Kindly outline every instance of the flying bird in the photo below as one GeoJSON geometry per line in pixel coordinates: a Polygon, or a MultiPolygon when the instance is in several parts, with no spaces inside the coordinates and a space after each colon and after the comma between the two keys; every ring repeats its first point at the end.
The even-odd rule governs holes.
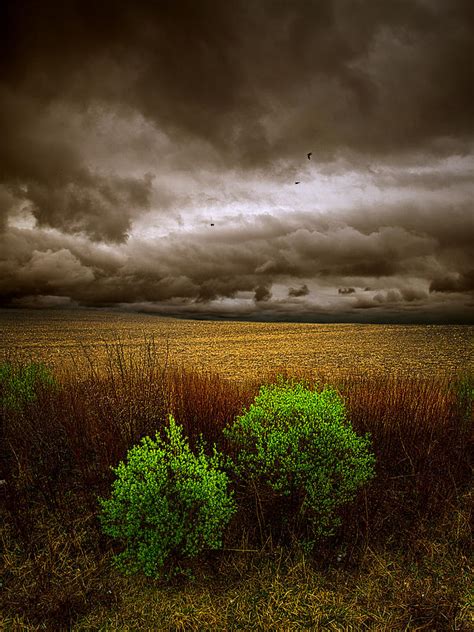
{"type": "Polygon", "coordinates": [[[312,155],[312,152],[309,152],[307,155],[308,160],[310,160],[312,155]]]}
{"type": "Polygon", "coordinates": [[[296,185],[301,183],[299,182],[301,181],[296,181],[295,183],[296,185]]]}

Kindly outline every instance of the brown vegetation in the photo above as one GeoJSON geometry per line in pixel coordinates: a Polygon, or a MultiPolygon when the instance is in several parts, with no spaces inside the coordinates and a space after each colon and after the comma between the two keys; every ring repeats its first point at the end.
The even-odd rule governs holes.
{"type": "Polygon", "coordinates": [[[60,389],[38,388],[36,399],[15,410],[2,407],[0,423],[2,454],[0,498],[3,523],[2,602],[6,627],[47,625],[47,629],[98,629],[107,625],[114,629],[300,629],[313,626],[328,629],[398,629],[469,630],[469,560],[472,544],[470,526],[473,445],[472,400],[462,396],[462,379],[359,378],[348,375],[336,385],[346,400],[349,416],[356,431],[371,434],[377,461],[377,478],[345,511],[343,525],[337,534],[323,543],[312,559],[302,557],[296,548],[282,548],[271,528],[258,527],[258,498],[245,499],[229,533],[226,550],[199,562],[194,570],[199,582],[169,587],[151,580],[122,578],[109,564],[114,545],[101,534],[97,519],[97,497],[108,493],[113,476],[111,469],[142,436],[155,434],[171,411],[193,441],[200,435],[228,451],[220,430],[251,402],[262,381],[232,382],[217,375],[156,363],[152,344],[147,344],[139,361],[129,359],[120,345],[109,347],[107,372],[97,375],[92,364],[89,375],[58,375],[60,389]]]}

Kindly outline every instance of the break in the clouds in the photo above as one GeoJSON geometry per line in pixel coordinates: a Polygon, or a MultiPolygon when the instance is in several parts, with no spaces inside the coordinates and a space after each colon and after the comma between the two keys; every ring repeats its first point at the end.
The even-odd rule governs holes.
{"type": "Polygon", "coordinates": [[[110,306],[184,316],[322,321],[472,322],[474,311],[474,116],[474,4],[469,0],[268,0],[145,2],[17,2],[6,0],[0,4],[0,296],[2,306],[110,306]]]}

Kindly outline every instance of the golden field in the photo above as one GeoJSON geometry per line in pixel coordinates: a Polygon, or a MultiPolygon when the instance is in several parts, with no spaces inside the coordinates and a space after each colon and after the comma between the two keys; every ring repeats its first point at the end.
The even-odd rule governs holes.
{"type": "Polygon", "coordinates": [[[0,359],[5,364],[0,391],[0,630],[196,630],[262,630],[286,632],[290,630],[447,631],[469,632],[474,628],[473,571],[473,473],[474,437],[473,326],[327,325],[189,321],[105,311],[0,311],[0,359]],[[140,439],[163,429],[170,411],[193,444],[200,435],[232,457],[234,450],[221,431],[253,401],[260,384],[270,381],[277,372],[315,380],[315,389],[325,378],[343,397],[352,426],[360,435],[369,432],[376,461],[376,478],[341,511],[342,525],[308,554],[297,545],[298,530],[284,530],[280,515],[286,504],[274,505],[263,488],[242,486],[234,488],[239,508],[225,536],[224,549],[188,562],[193,579],[177,578],[175,582],[121,574],[111,562],[118,545],[100,529],[98,498],[110,495],[114,467],[140,439]],[[43,361],[53,370],[54,381],[37,382],[34,393],[19,405],[8,398],[9,370],[16,376],[31,361],[43,361]]]}
{"type": "Polygon", "coordinates": [[[269,323],[181,320],[150,315],[96,310],[56,311],[0,310],[0,357],[22,357],[26,361],[41,361],[56,369],[68,367],[88,366],[91,359],[96,369],[107,360],[106,347],[118,342],[131,355],[142,352],[146,341],[154,341],[153,348],[159,362],[165,360],[199,370],[214,371],[227,378],[247,379],[279,370],[313,372],[331,377],[347,374],[407,376],[412,377],[430,377],[469,371],[474,368],[474,326],[269,323]]]}

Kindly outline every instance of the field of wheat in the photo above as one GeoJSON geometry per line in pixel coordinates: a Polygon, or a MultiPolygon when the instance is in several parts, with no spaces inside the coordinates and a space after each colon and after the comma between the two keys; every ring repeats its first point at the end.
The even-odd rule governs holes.
{"type": "Polygon", "coordinates": [[[56,369],[89,367],[91,359],[97,371],[107,363],[107,347],[119,343],[130,356],[139,356],[152,340],[156,360],[199,370],[210,370],[232,379],[245,379],[257,377],[280,370],[302,370],[335,377],[346,374],[427,377],[465,372],[474,368],[474,327],[441,325],[375,325],[231,322],[181,320],[148,315],[96,310],[55,311],[0,310],[0,358],[20,357],[27,361],[41,361],[56,369]]]}
{"type": "Polygon", "coordinates": [[[472,594],[473,343],[473,327],[316,325],[196,322],[105,312],[20,312],[1,312],[0,417],[0,533],[1,557],[0,625],[3,629],[100,630],[104,629],[217,630],[244,629],[279,630],[319,629],[338,630],[470,630],[474,621],[472,594]],[[303,379],[318,389],[329,383],[343,398],[351,424],[359,434],[369,433],[376,461],[376,478],[341,512],[342,526],[308,555],[293,544],[297,534],[280,529],[280,513],[255,489],[236,490],[240,508],[226,535],[224,550],[192,565],[193,581],[169,584],[138,576],[124,577],[111,563],[116,546],[100,530],[98,498],[109,495],[115,466],[140,439],[162,430],[171,412],[194,447],[200,435],[232,458],[235,452],[222,430],[254,400],[261,384],[273,381],[277,375],[303,379]]]}

